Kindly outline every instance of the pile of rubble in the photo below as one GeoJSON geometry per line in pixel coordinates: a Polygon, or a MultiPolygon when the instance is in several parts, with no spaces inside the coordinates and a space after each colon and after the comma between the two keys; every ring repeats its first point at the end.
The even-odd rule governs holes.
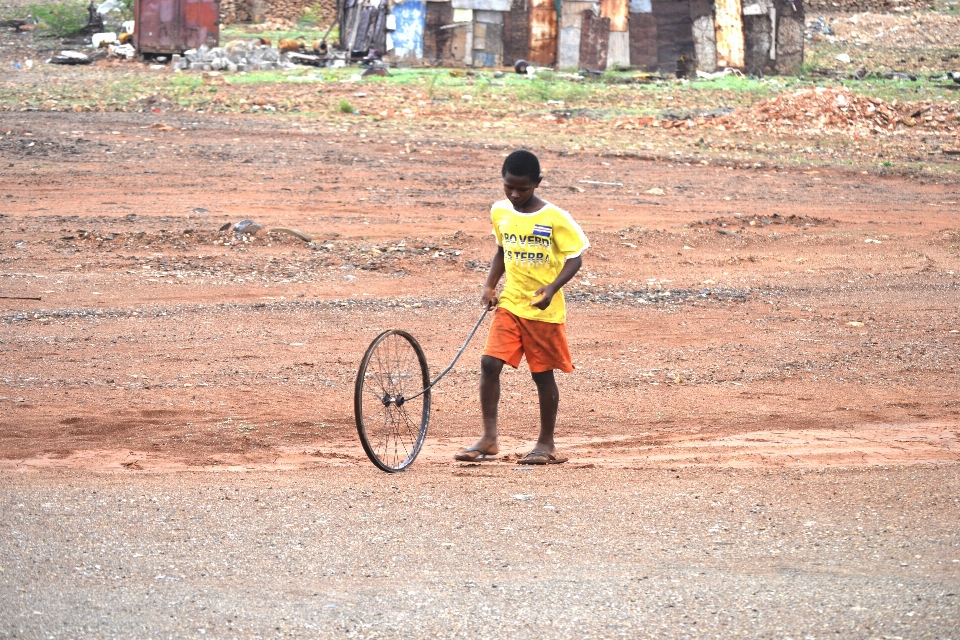
{"type": "Polygon", "coordinates": [[[870,126],[883,128],[894,127],[901,119],[896,110],[877,98],[868,98],[854,94],[846,89],[817,87],[785,93],[770,99],[759,102],[753,109],[754,115],[759,122],[790,126],[795,125],[820,128],[845,128],[865,124],[870,126]]]}
{"type": "Polygon", "coordinates": [[[185,52],[183,57],[174,56],[173,65],[175,70],[224,71],[230,72],[260,70],[290,69],[297,66],[289,59],[289,55],[257,40],[246,42],[238,41],[229,43],[222,47],[209,48],[205,45],[185,52]]]}
{"type": "Polygon", "coordinates": [[[902,126],[910,127],[920,125],[952,131],[960,125],[960,114],[955,105],[943,104],[913,104],[899,105],[896,101],[887,103],[880,99],[862,96],[843,88],[829,88],[820,87],[789,92],[760,102],[753,107],[751,115],[758,124],[773,128],[790,128],[821,131],[837,131],[889,133],[902,126]]]}

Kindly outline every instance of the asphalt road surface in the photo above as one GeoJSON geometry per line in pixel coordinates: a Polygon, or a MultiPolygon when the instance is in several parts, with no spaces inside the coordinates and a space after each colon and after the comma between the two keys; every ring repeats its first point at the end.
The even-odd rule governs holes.
{"type": "Polygon", "coordinates": [[[395,476],[372,469],[328,466],[313,471],[168,473],[0,472],[0,638],[361,637],[570,637],[933,638],[960,639],[960,467],[952,465],[812,470],[607,469],[572,466],[526,469],[506,465],[457,467],[422,464],[395,476]]]}

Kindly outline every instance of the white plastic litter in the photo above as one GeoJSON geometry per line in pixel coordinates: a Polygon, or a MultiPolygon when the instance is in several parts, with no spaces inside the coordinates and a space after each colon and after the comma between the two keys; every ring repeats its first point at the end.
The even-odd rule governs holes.
{"type": "Polygon", "coordinates": [[[116,57],[123,57],[129,60],[131,60],[136,57],[136,50],[131,44],[124,44],[122,45],[111,45],[107,48],[110,54],[116,57]]]}
{"type": "Polygon", "coordinates": [[[91,38],[92,46],[95,48],[99,48],[103,46],[116,43],[118,40],[117,34],[113,32],[103,32],[94,34],[91,38]]]}

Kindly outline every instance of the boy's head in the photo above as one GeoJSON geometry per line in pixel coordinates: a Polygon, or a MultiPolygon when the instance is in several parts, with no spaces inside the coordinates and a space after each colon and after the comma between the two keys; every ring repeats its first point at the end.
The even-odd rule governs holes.
{"type": "Polygon", "coordinates": [[[505,194],[516,209],[525,205],[533,196],[535,190],[541,182],[541,170],[538,158],[531,152],[524,150],[517,150],[508,155],[503,164],[502,173],[505,194]]]}

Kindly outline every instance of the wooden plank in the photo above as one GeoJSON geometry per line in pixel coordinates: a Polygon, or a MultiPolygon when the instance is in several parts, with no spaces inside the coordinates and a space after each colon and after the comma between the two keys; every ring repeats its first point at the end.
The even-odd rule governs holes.
{"type": "Polygon", "coordinates": [[[677,63],[681,56],[690,59],[695,57],[695,48],[692,32],[692,21],[690,17],[690,7],[688,1],[664,0],[653,0],[652,4],[657,26],[657,47],[658,69],[665,73],[674,73],[677,68],[677,63]]]}
{"type": "Polygon", "coordinates": [[[607,66],[607,56],[609,39],[610,19],[595,15],[591,10],[583,13],[580,52],[580,68],[591,70],[604,70],[607,66]]]}
{"type": "Polygon", "coordinates": [[[655,17],[652,13],[631,13],[629,17],[630,49],[630,65],[650,71],[656,70],[658,64],[657,47],[657,26],[655,17]]]}
{"type": "Polygon", "coordinates": [[[693,21],[700,17],[707,16],[713,17],[713,0],[690,0],[690,16],[693,21]]]}
{"type": "Polygon", "coordinates": [[[503,24],[487,24],[485,40],[485,53],[495,57],[495,62],[486,66],[499,66],[503,51],[503,24]]]}
{"type": "Polygon", "coordinates": [[[717,59],[716,34],[713,13],[693,18],[692,27],[692,32],[696,57],[698,68],[706,72],[711,73],[717,71],[717,59]]]}
{"type": "Polygon", "coordinates": [[[529,61],[542,66],[552,66],[556,61],[557,33],[557,20],[555,4],[554,0],[530,0],[530,16],[529,61]]]}
{"type": "Polygon", "coordinates": [[[450,47],[453,34],[451,29],[441,29],[440,27],[452,23],[453,13],[452,5],[447,2],[428,2],[426,6],[426,13],[424,35],[424,58],[433,62],[452,59],[452,53],[450,47]]]}
{"type": "Polygon", "coordinates": [[[778,25],[776,45],[777,49],[776,71],[780,74],[787,75],[800,75],[804,54],[804,47],[803,34],[804,24],[802,19],[795,16],[781,16],[778,21],[778,25]]]}
{"type": "Polygon", "coordinates": [[[571,1],[562,3],[560,21],[558,55],[558,65],[560,69],[572,70],[579,69],[580,59],[580,47],[583,17],[585,11],[595,12],[599,10],[597,2],[587,1],[571,1]]]}
{"type": "Polygon", "coordinates": [[[628,14],[629,4],[628,0],[600,0],[600,15],[610,19],[610,32],[624,32],[628,31],[628,14]]]}
{"type": "Polygon", "coordinates": [[[607,62],[607,69],[613,69],[619,67],[626,67],[630,66],[630,39],[628,31],[610,31],[608,39],[607,62]]]}
{"type": "Polygon", "coordinates": [[[785,75],[800,75],[804,54],[804,42],[803,38],[804,24],[804,10],[801,0],[797,0],[793,3],[787,2],[782,2],[778,0],[775,5],[777,19],[776,36],[776,59],[775,68],[777,73],[785,75]]]}
{"type": "Polygon", "coordinates": [[[451,51],[451,59],[460,62],[464,62],[468,57],[469,50],[467,45],[472,46],[472,37],[469,38],[470,42],[468,43],[468,32],[472,33],[472,25],[464,25],[464,27],[459,27],[447,30],[446,31],[452,32],[450,45],[451,51]]]}
{"type": "Polygon", "coordinates": [[[516,60],[527,60],[529,56],[529,39],[530,35],[529,24],[529,8],[527,0],[514,0],[510,11],[504,14],[503,65],[512,66],[516,60]]]}
{"type": "Polygon", "coordinates": [[[598,10],[598,3],[589,1],[571,1],[562,3],[561,15],[559,29],[573,28],[580,29],[582,26],[582,18],[583,12],[588,10],[593,11],[598,10]]]}
{"type": "Polygon", "coordinates": [[[571,27],[561,28],[559,34],[558,68],[562,70],[575,70],[579,69],[580,57],[581,27],[571,27]]]}
{"type": "Polygon", "coordinates": [[[743,16],[745,46],[744,55],[744,68],[746,73],[759,76],[769,71],[771,67],[770,53],[773,41],[773,30],[769,15],[747,15],[743,16]]]}
{"type": "Polygon", "coordinates": [[[504,24],[504,13],[501,11],[496,11],[476,10],[474,16],[476,22],[489,24],[500,25],[504,24]]]}
{"type": "Polygon", "coordinates": [[[715,0],[715,17],[717,48],[717,64],[721,67],[733,67],[742,68],[744,64],[744,38],[741,0],[715,0]]]}
{"type": "Polygon", "coordinates": [[[511,7],[511,0],[451,0],[454,9],[465,9],[495,11],[509,11],[511,7]]]}

